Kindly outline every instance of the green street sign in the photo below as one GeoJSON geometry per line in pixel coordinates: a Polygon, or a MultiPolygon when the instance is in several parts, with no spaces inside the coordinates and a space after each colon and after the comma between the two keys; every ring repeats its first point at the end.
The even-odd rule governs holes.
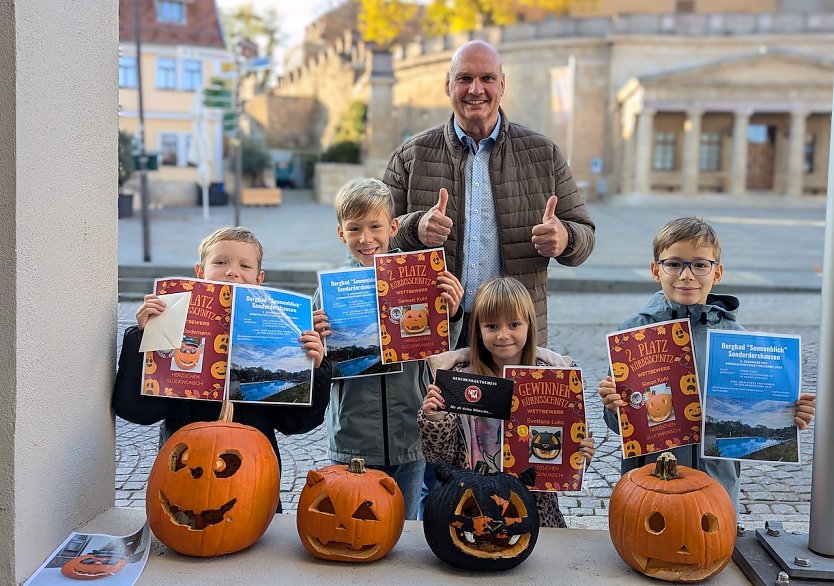
{"type": "Polygon", "coordinates": [[[204,91],[204,98],[214,98],[232,100],[232,91],[227,89],[215,88],[206,88],[204,91]]]}
{"type": "Polygon", "coordinates": [[[237,125],[237,121],[236,117],[235,112],[224,112],[222,119],[222,126],[223,132],[230,133],[236,132],[237,125]]]}
{"type": "Polygon", "coordinates": [[[206,97],[203,102],[204,107],[213,108],[231,109],[233,105],[231,97],[227,98],[222,98],[206,97]]]}
{"type": "MultiPolygon", "coordinates": [[[[146,169],[150,171],[153,170],[158,170],[158,153],[154,152],[146,152],[147,161],[147,165],[146,169]]],[[[134,153],[133,157],[134,161],[134,165],[137,170],[139,169],[139,155],[134,153]]]]}

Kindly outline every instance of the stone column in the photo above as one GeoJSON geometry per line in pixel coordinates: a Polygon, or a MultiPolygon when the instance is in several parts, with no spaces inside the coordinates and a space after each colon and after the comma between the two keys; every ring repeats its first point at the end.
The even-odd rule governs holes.
{"type": "Polygon", "coordinates": [[[393,116],[394,109],[393,88],[395,81],[393,70],[393,58],[391,53],[387,51],[373,51],[371,55],[371,65],[369,94],[366,130],[366,155],[368,160],[383,160],[387,162],[394,150],[399,144],[397,119],[393,116]]]}
{"type": "Polygon", "coordinates": [[[746,191],[747,160],[748,146],[748,134],[749,120],[752,112],[748,110],[739,110],[734,113],[734,120],[732,142],[732,151],[730,177],[730,193],[735,196],[743,195],[746,191]]]}
{"type": "Polygon", "coordinates": [[[650,192],[651,186],[651,167],[654,141],[653,122],[655,111],[648,109],[644,109],[638,116],[636,135],[635,170],[635,191],[646,194],[650,192]]]}
{"type": "Polygon", "coordinates": [[[787,176],[786,195],[790,198],[800,197],[803,193],[804,175],[804,152],[806,136],[806,125],[808,112],[803,110],[793,110],[790,115],[791,120],[789,134],[788,155],[787,176]]]}
{"type": "Polygon", "coordinates": [[[699,165],[701,130],[701,124],[703,111],[698,109],[691,109],[687,111],[687,118],[684,125],[683,163],[682,168],[683,178],[682,193],[689,195],[696,195],[698,191],[699,165]]]}
{"type": "Polygon", "coordinates": [[[119,1],[59,2],[52,0],[0,0],[0,105],[0,244],[4,253],[0,257],[0,398],[0,584],[21,584],[72,530],[114,505],[114,422],[110,407],[117,321],[117,170],[119,1]]]}

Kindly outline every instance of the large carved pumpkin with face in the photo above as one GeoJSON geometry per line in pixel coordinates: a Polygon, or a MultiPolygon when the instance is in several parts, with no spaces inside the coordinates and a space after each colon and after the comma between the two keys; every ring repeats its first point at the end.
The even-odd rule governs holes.
{"type": "MultiPolygon", "coordinates": [[[[482,462],[477,470],[459,469],[443,464],[434,466],[438,481],[432,488],[426,501],[423,525],[427,543],[438,558],[458,568],[480,570],[508,570],[520,564],[531,554],[537,540],[539,529],[539,516],[533,496],[519,478],[500,472],[489,473],[482,462]]],[[[521,475],[531,487],[534,481],[534,470],[530,469],[521,475]]]]}
{"type": "Polygon", "coordinates": [[[671,415],[673,406],[670,395],[666,393],[651,394],[646,402],[647,413],[650,420],[656,422],[661,422],[666,420],[671,415]]]}
{"type": "Polygon", "coordinates": [[[64,563],[61,569],[61,574],[66,577],[77,580],[94,580],[117,574],[123,570],[126,565],[125,558],[121,556],[111,555],[112,552],[94,551],[91,553],[73,558],[64,563]]]}
{"type": "Polygon", "coordinates": [[[409,309],[404,312],[402,320],[402,327],[407,333],[412,334],[420,333],[425,330],[428,324],[428,316],[425,310],[421,309],[409,309]]]}
{"type": "Polygon", "coordinates": [[[736,534],[736,515],[730,498],[720,483],[701,471],[677,465],[675,457],[667,451],[655,462],[629,472],[619,480],[611,495],[609,515],[609,530],[612,542],[621,558],[636,570],[650,577],[675,582],[695,582],[704,580],[720,572],[729,562],[733,553],[736,534]]]}
{"type": "Polygon", "coordinates": [[[309,553],[322,559],[351,562],[365,562],[377,560],[386,555],[398,541],[404,526],[405,507],[402,493],[393,478],[383,472],[365,468],[363,459],[354,458],[349,465],[339,464],[308,472],[306,483],[300,495],[297,514],[297,530],[302,543],[309,553]]]}
{"type": "Polygon", "coordinates": [[[175,551],[190,556],[211,557],[239,551],[249,547],[262,536],[275,514],[279,498],[280,474],[276,455],[268,439],[256,428],[232,422],[232,403],[225,401],[219,422],[194,422],[176,431],[160,449],[148,478],[146,508],[150,528],[160,541],[175,551]]]}

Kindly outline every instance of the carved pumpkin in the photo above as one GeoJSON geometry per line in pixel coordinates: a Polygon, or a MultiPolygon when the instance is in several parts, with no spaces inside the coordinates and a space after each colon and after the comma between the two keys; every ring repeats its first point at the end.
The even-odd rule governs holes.
{"type": "Polygon", "coordinates": [[[680,379],[680,387],[683,394],[688,395],[698,394],[697,377],[692,373],[683,375],[680,379]]]}
{"type": "Polygon", "coordinates": [[[696,402],[689,403],[684,409],[684,414],[686,418],[691,421],[700,421],[702,414],[701,410],[701,406],[699,402],[695,401],[696,402]]]}
{"type": "Polygon", "coordinates": [[[555,460],[561,452],[562,444],[560,431],[554,432],[531,429],[530,455],[543,460],[555,460]]]}
{"type": "Polygon", "coordinates": [[[432,251],[430,258],[430,264],[431,268],[438,272],[444,270],[445,265],[443,257],[436,251],[432,251]]]}
{"type": "MultiPolygon", "coordinates": [[[[532,553],[539,533],[539,518],[535,500],[521,479],[501,472],[488,473],[486,465],[479,463],[478,470],[459,469],[443,464],[436,464],[435,470],[438,481],[430,490],[425,507],[423,526],[427,543],[438,558],[458,568],[480,570],[508,570],[520,564],[532,553]]],[[[531,468],[520,475],[529,486],[533,485],[535,471],[531,468]]]]}
{"type": "Polygon", "coordinates": [[[214,378],[221,379],[225,379],[227,371],[227,362],[222,360],[214,363],[211,368],[211,373],[214,378]]]}
{"type": "Polygon", "coordinates": [[[585,422],[579,421],[581,422],[575,422],[571,427],[571,438],[574,442],[578,443],[585,439],[586,435],[586,426],[585,422]]]}
{"type": "Polygon", "coordinates": [[[443,319],[437,326],[437,331],[438,335],[444,337],[448,336],[448,320],[443,319]]]}
{"type": "Polygon", "coordinates": [[[447,306],[445,298],[441,297],[437,297],[435,300],[435,308],[438,313],[442,314],[447,312],[447,306]]]}
{"type": "Polygon", "coordinates": [[[620,424],[620,433],[621,437],[626,438],[631,436],[634,432],[634,428],[631,422],[629,421],[627,413],[621,411],[619,416],[620,424]]]}
{"type": "Polygon", "coordinates": [[[569,387],[572,392],[576,394],[582,394],[583,390],[580,374],[578,370],[571,370],[568,375],[569,379],[569,387]]]}
{"type": "Polygon", "coordinates": [[[672,401],[670,395],[666,393],[660,393],[658,394],[652,394],[648,399],[646,403],[647,413],[650,420],[656,422],[661,422],[666,420],[672,412],[672,401]]]}
{"type": "Polygon", "coordinates": [[[64,563],[61,569],[61,574],[66,577],[78,580],[91,580],[98,579],[117,574],[124,569],[126,562],[123,556],[119,556],[111,555],[107,552],[96,552],[73,558],[64,563]]]}
{"type": "Polygon", "coordinates": [[[229,338],[228,334],[221,334],[216,336],[214,340],[214,348],[217,353],[222,354],[228,354],[228,348],[229,338]]]}
{"type": "Polygon", "coordinates": [[[396,351],[392,348],[385,348],[382,353],[382,360],[383,364],[393,363],[398,361],[398,357],[396,351]]]}
{"type": "Polygon", "coordinates": [[[179,348],[174,351],[174,360],[178,367],[184,370],[188,370],[192,369],[198,364],[200,357],[200,345],[199,341],[191,337],[184,337],[179,348]]]}
{"type": "Polygon", "coordinates": [[[736,515],[731,501],[721,484],[701,471],[678,465],[673,455],[666,451],[655,462],[629,472],[619,480],[611,495],[609,515],[609,530],[612,542],[621,558],[636,570],[650,577],[675,582],[693,582],[705,580],[721,571],[729,562],[733,552],[736,533],[736,515]]]}
{"type": "Polygon", "coordinates": [[[232,303],[232,290],[231,286],[227,285],[223,285],[220,292],[219,299],[220,304],[224,307],[230,307],[232,303]]]}
{"type": "Polygon", "coordinates": [[[612,373],[616,382],[620,382],[626,380],[629,374],[629,369],[627,364],[620,362],[616,362],[612,364],[612,373]]]}
{"type": "Polygon", "coordinates": [[[570,463],[573,468],[578,470],[583,468],[585,464],[585,459],[582,453],[577,451],[572,454],[570,458],[570,463]]]}
{"type": "Polygon", "coordinates": [[[153,359],[153,352],[146,352],[145,355],[144,367],[145,365],[144,373],[149,375],[155,373],[157,369],[157,365],[153,359]]]}
{"type": "Polygon", "coordinates": [[[672,323],[672,338],[675,344],[682,347],[688,344],[690,340],[689,334],[684,330],[683,326],[679,323],[672,323]]]}
{"type": "Polygon", "coordinates": [[[516,460],[514,456],[508,443],[504,443],[502,448],[503,460],[503,467],[506,468],[512,467],[515,464],[516,460]]]}
{"type": "Polygon", "coordinates": [[[424,331],[428,323],[428,317],[426,311],[421,309],[409,309],[404,312],[401,323],[404,330],[410,334],[416,334],[424,331]]]}
{"type": "Polygon", "coordinates": [[[638,456],[642,454],[642,448],[640,443],[636,440],[631,440],[623,443],[624,457],[628,458],[638,456]]]}
{"type": "Polygon", "coordinates": [[[383,323],[381,326],[380,333],[381,341],[384,346],[391,343],[391,337],[387,330],[386,326],[383,323]]]}
{"type": "Polygon", "coordinates": [[[146,508],[149,525],[156,537],[167,546],[184,555],[210,557],[240,551],[250,546],[262,536],[275,514],[279,498],[280,474],[277,458],[269,440],[256,428],[232,422],[233,410],[231,402],[225,400],[219,421],[190,423],[176,431],[160,449],[148,478],[146,508]]]}
{"type": "Polygon", "coordinates": [[[349,465],[339,464],[309,471],[299,499],[297,518],[297,530],[302,543],[309,553],[322,559],[352,562],[365,562],[377,560],[386,555],[396,544],[403,530],[405,509],[402,493],[393,478],[381,471],[364,468],[364,460],[354,457],[349,465]]]}
{"type": "Polygon", "coordinates": [[[389,286],[388,282],[381,279],[377,280],[377,291],[378,297],[383,297],[388,294],[389,286]]]}

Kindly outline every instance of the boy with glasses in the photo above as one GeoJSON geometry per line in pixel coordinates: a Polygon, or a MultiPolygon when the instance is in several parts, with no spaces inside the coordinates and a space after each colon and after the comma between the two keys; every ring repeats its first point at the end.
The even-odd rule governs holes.
{"type": "MultiPolygon", "coordinates": [[[[624,322],[619,329],[623,330],[654,323],[687,317],[689,320],[698,370],[699,382],[704,380],[707,329],[740,330],[745,328],[735,320],[739,302],[735,296],[711,294],[713,286],[721,281],[724,266],[720,262],[720,242],[714,229],[701,218],[685,217],[673,220],[665,225],[654,238],[653,245],[654,258],[650,265],[652,276],[660,285],[662,290],[655,293],[639,314],[624,322]]],[[[682,446],[671,450],[680,464],[702,470],[720,482],[730,496],[738,512],[740,481],[740,465],[738,461],[699,458],[700,444],[682,446]]],[[[605,421],[610,429],[619,432],[617,408],[626,406],[616,391],[614,382],[609,375],[599,383],[598,392],[603,401],[605,421]]],[[[815,410],[815,394],[801,394],[797,402],[795,422],[799,429],[805,429],[813,417],[815,410]]],[[[663,452],[659,452],[622,460],[622,474],[654,461],[663,452]]]]}

